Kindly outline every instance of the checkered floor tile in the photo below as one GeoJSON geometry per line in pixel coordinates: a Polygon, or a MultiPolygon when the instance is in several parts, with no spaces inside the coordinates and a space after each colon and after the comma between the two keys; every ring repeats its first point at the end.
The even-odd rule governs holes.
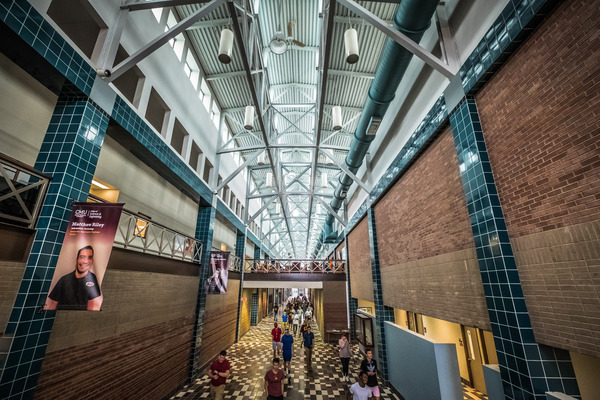
{"type": "MultiPolygon", "coordinates": [[[[286,388],[286,399],[291,400],[309,399],[313,400],[338,399],[346,399],[346,393],[352,382],[344,382],[341,378],[341,366],[338,356],[337,346],[323,342],[317,326],[313,322],[312,327],[315,334],[315,342],[312,360],[312,370],[308,370],[305,363],[303,350],[300,345],[300,338],[296,335],[294,346],[294,355],[291,366],[291,371],[286,388]]],[[[237,343],[232,345],[227,351],[227,357],[231,364],[231,374],[227,381],[224,399],[246,400],[264,399],[264,375],[271,365],[271,361],[273,356],[270,332],[273,326],[273,320],[265,317],[258,325],[254,327],[237,343]]],[[[209,398],[209,380],[207,375],[204,375],[175,395],[171,399],[179,399],[192,400],[209,398]]],[[[381,399],[401,399],[390,388],[380,385],[381,399]]],[[[355,355],[350,364],[350,371],[358,371],[361,359],[356,344],[353,349],[355,355]]],[[[465,393],[465,400],[480,399],[488,399],[484,396],[473,397],[473,392],[465,393]]]]}

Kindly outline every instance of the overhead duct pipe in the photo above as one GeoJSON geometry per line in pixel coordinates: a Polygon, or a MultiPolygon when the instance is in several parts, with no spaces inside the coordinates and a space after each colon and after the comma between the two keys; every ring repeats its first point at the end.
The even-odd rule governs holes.
{"type": "MultiPolygon", "coordinates": [[[[413,54],[389,37],[386,42],[364,105],[362,114],[356,128],[349,152],[345,161],[348,168],[354,175],[361,165],[383,117],[395,95],[397,88],[411,61],[413,54]]],[[[394,17],[394,27],[411,39],[418,44],[429,26],[439,0],[403,0],[400,4],[394,17]]],[[[353,181],[351,177],[342,172],[339,179],[339,184],[330,205],[335,213],[341,208],[353,181]]],[[[338,237],[337,232],[333,230],[334,216],[328,212],[324,226],[312,256],[314,259],[324,243],[335,243],[338,237]]]]}

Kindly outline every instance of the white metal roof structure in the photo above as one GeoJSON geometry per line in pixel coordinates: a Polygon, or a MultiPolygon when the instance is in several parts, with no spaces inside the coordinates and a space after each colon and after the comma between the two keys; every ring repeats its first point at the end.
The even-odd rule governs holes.
{"type": "MultiPolygon", "coordinates": [[[[446,89],[461,64],[508,1],[478,0],[453,0],[441,2],[413,57],[404,77],[372,143],[366,161],[356,174],[344,206],[337,212],[329,206],[341,174],[346,174],[345,160],[385,43],[394,27],[392,21],[401,0],[378,1],[330,0],[287,0],[139,1],[131,0],[123,2],[123,7],[143,9],[171,7],[179,23],[166,32],[166,40],[183,33],[191,44],[205,79],[224,117],[223,121],[231,135],[229,141],[219,143],[217,154],[239,153],[242,161],[237,169],[213,188],[216,193],[233,178],[247,168],[248,183],[245,204],[245,223],[259,222],[262,242],[280,257],[309,258],[315,248],[328,213],[335,213],[336,228],[342,229],[406,141],[425,113],[446,89]],[[224,64],[217,58],[222,29],[232,30],[235,38],[230,63],[224,64]],[[344,32],[350,28],[357,29],[359,60],[354,64],[346,63],[344,32]],[[342,130],[333,130],[332,109],[336,105],[342,109],[342,130]],[[255,109],[253,129],[244,128],[245,108],[250,105],[255,109]],[[287,47],[282,54],[275,54],[269,46],[273,38],[280,38],[287,47]]],[[[112,72],[117,73],[128,65],[117,65],[112,72]]],[[[133,55],[129,63],[136,63],[133,55]]]]}

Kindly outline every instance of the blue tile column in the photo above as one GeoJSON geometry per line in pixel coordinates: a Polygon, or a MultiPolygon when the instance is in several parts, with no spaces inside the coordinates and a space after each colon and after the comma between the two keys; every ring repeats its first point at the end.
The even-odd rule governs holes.
{"type": "Polygon", "coordinates": [[[216,215],[216,196],[213,196],[213,206],[200,206],[198,210],[195,238],[199,240],[203,243],[203,248],[200,269],[201,269],[198,290],[194,330],[192,339],[190,355],[190,364],[188,374],[189,379],[193,381],[202,371],[198,370],[201,366],[198,363],[201,350],[203,329],[203,321],[206,305],[206,291],[204,285],[210,274],[209,263],[213,237],[216,215]]]}
{"type": "Polygon", "coordinates": [[[387,381],[387,361],[385,329],[385,321],[394,322],[394,312],[393,307],[385,306],[383,302],[383,293],[382,289],[378,247],[374,208],[370,206],[367,211],[369,234],[371,264],[375,312],[375,340],[378,350],[377,359],[382,378],[387,381]]]}
{"type": "Polygon", "coordinates": [[[239,339],[239,332],[240,320],[242,301],[243,286],[245,265],[245,253],[246,237],[246,233],[238,230],[236,240],[235,255],[241,259],[241,263],[240,280],[238,298],[238,304],[236,324],[236,333],[235,337],[236,343],[239,339]]]}
{"type": "Polygon", "coordinates": [[[4,367],[0,381],[0,399],[32,398],[52,328],[56,311],[41,311],[40,307],[44,304],[51,282],[71,213],[72,201],[86,201],[108,124],[109,117],[85,96],[74,96],[75,90],[69,84],[64,91],[70,95],[60,95],[34,167],[52,177],[36,228],[36,232],[24,274],[4,337],[12,337],[12,344],[4,362],[4,367]]]}
{"type": "Polygon", "coordinates": [[[345,247],[344,251],[346,252],[345,262],[347,283],[348,297],[349,305],[348,303],[349,311],[349,322],[350,330],[349,339],[354,337],[355,327],[354,320],[354,316],[358,309],[358,299],[352,297],[351,286],[350,266],[349,257],[349,244],[348,237],[349,236],[345,235],[345,247]]]}
{"type": "Polygon", "coordinates": [[[260,259],[260,255],[261,251],[259,246],[257,245],[255,245],[254,252],[254,260],[258,260],[260,259]]]}
{"type": "Polygon", "coordinates": [[[252,293],[251,302],[251,326],[256,326],[258,322],[258,309],[259,297],[258,293],[252,293]]]}
{"type": "Polygon", "coordinates": [[[497,352],[506,399],[545,399],[545,391],[555,391],[578,397],[579,391],[568,351],[537,344],[534,337],[514,257],[488,157],[475,100],[469,97],[461,102],[450,116],[450,121],[459,162],[460,171],[473,233],[479,265],[497,352]]]}

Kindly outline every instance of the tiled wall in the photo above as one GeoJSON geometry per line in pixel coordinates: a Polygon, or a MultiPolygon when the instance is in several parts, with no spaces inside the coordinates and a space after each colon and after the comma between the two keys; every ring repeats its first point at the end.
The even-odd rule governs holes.
{"type": "Polygon", "coordinates": [[[247,333],[250,328],[251,311],[252,293],[253,289],[248,289],[246,288],[242,290],[242,298],[245,298],[246,300],[241,301],[241,308],[239,322],[239,334],[238,338],[242,337],[247,333]]]}
{"type": "Polygon", "coordinates": [[[458,162],[450,129],[446,129],[442,135],[435,141],[375,206],[375,216],[377,225],[384,303],[393,307],[443,319],[449,321],[490,330],[489,319],[464,195],[460,178],[458,162]]]}
{"type": "Polygon", "coordinates": [[[352,297],[373,302],[373,293],[371,269],[368,224],[366,217],[359,223],[353,231],[348,234],[348,246],[350,266],[351,288],[352,297]]]}
{"type": "Polygon", "coordinates": [[[600,12],[597,1],[564,2],[503,67],[476,98],[490,159],[506,218],[507,229],[511,237],[536,340],[558,347],[600,357],[600,308],[598,252],[600,248],[600,180],[598,174],[600,167],[600,121],[597,111],[600,107],[600,96],[597,79],[600,72],[598,52],[600,41],[596,33],[600,12]]]}

